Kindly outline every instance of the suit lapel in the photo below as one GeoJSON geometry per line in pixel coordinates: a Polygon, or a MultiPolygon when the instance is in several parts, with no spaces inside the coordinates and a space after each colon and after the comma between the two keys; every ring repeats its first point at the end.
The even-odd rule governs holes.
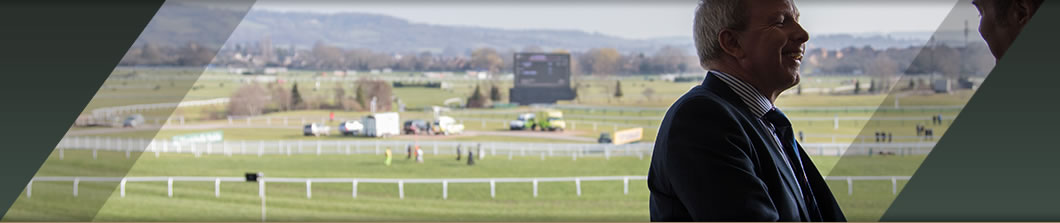
{"type": "MultiPolygon", "coordinates": [[[[793,170],[789,168],[788,160],[784,160],[785,155],[781,154],[783,146],[777,143],[769,129],[760,117],[755,117],[748,107],[732,89],[729,85],[714,75],[708,73],[700,87],[717,95],[739,109],[744,117],[754,124],[754,130],[760,138],[763,143],[765,151],[758,150],[759,155],[764,152],[770,155],[769,159],[774,165],[778,175],[782,178],[783,183],[791,193],[804,218],[809,217],[809,213],[797,182],[794,175],[792,174],[793,170]]],[[[800,154],[805,154],[801,151],[800,154]]]]}

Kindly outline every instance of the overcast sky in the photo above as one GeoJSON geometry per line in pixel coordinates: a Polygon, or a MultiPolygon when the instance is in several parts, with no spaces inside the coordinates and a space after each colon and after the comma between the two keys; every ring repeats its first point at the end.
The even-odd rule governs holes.
{"type": "MultiPolygon", "coordinates": [[[[258,0],[252,10],[292,11],[326,13],[349,12],[361,12],[387,15],[405,19],[415,23],[470,26],[510,29],[570,29],[636,39],[681,36],[690,36],[696,0],[644,1],[539,1],[535,2],[517,1],[485,1],[475,0],[453,1],[312,1],[258,0]]],[[[796,1],[801,13],[801,23],[813,35],[843,33],[878,33],[920,31],[930,32],[935,30],[958,1],[954,0],[901,1],[796,1]]],[[[975,11],[972,5],[958,5],[957,9],[975,11]]],[[[977,26],[978,21],[971,21],[973,26],[977,26]]]]}

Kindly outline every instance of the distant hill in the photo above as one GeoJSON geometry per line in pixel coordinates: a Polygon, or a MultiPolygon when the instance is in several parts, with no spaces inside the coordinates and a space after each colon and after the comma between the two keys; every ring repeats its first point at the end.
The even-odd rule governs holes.
{"type": "Polygon", "coordinates": [[[693,49],[691,38],[686,41],[678,41],[674,38],[666,38],[647,40],[634,40],[599,34],[573,30],[513,30],[464,26],[449,26],[414,23],[398,18],[382,15],[359,13],[347,13],[325,14],[298,12],[277,12],[261,10],[250,11],[228,42],[231,43],[253,43],[268,37],[274,45],[280,46],[293,44],[300,48],[310,47],[317,41],[345,48],[364,48],[386,52],[417,52],[422,51],[463,53],[473,48],[488,47],[499,49],[522,49],[527,46],[538,46],[545,49],[564,49],[572,51],[585,51],[591,48],[612,47],[624,52],[652,52],[665,45],[693,49]]]}
{"type": "MultiPolygon", "coordinates": [[[[285,47],[293,45],[299,48],[308,48],[318,41],[343,48],[364,48],[379,52],[429,52],[454,55],[468,55],[471,49],[483,47],[518,50],[528,46],[537,46],[546,50],[561,49],[572,51],[585,51],[592,48],[610,47],[626,53],[633,52],[653,53],[658,49],[666,45],[687,49],[690,55],[694,55],[694,45],[691,35],[648,39],[629,39],[575,30],[515,30],[491,28],[421,24],[390,16],[364,13],[339,13],[279,12],[263,10],[251,10],[244,18],[229,38],[227,44],[256,44],[267,37],[275,47],[285,47]]],[[[220,20],[225,21],[241,13],[233,11],[220,9],[204,10],[198,7],[176,4],[169,4],[158,13],[139,41],[162,45],[180,45],[196,40],[219,41],[208,33],[221,32],[224,26],[188,22],[193,18],[226,18],[220,20]]],[[[925,44],[931,32],[903,33],[897,38],[885,35],[819,35],[811,37],[809,47],[814,48],[838,49],[852,46],[861,47],[867,45],[877,48],[905,47],[925,44]]]]}

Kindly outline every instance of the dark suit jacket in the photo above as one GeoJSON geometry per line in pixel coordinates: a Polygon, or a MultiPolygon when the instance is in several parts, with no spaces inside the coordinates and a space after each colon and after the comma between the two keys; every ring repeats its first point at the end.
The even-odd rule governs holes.
{"type": "Polygon", "coordinates": [[[685,94],[670,107],[659,129],[648,176],[648,186],[650,190],[650,212],[652,221],[846,221],[823,178],[800,145],[799,152],[818,210],[807,209],[806,200],[799,197],[800,191],[796,180],[784,160],[781,148],[773,138],[768,127],[755,116],[727,84],[713,75],[707,75],[705,81],[685,94]]]}

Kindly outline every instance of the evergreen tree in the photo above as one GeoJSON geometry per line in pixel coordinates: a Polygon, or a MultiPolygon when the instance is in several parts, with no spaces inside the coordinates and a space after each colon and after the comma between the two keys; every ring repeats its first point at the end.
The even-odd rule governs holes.
{"type": "Polygon", "coordinates": [[[860,92],[860,85],[859,81],[855,80],[854,83],[854,88],[853,93],[855,94],[859,94],[860,92]]]}
{"type": "Polygon", "coordinates": [[[356,94],[355,98],[355,102],[359,104],[361,108],[367,108],[367,103],[365,96],[365,92],[361,84],[357,84],[356,87],[355,94],[356,94]]]}
{"type": "Polygon", "coordinates": [[[472,95],[467,99],[467,103],[466,107],[471,108],[480,108],[485,107],[486,102],[487,98],[483,95],[478,85],[476,87],[472,95]]]}
{"type": "Polygon", "coordinates": [[[868,90],[869,93],[875,93],[877,91],[877,87],[876,84],[875,79],[871,79],[870,82],[870,86],[868,90]]]}
{"type": "Polygon", "coordinates": [[[291,95],[291,103],[292,107],[297,108],[299,108],[303,103],[303,101],[298,89],[297,84],[298,83],[295,83],[292,88],[291,95]]]}
{"type": "Polygon", "coordinates": [[[496,85],[493,85],[490,90],[490,100],[495,102],[503,100],[502,99],[501,93],[499,89],[496,85]]]}
{"type": "Polygon", "coordinates": [[[614,95],[615,98],[621,98],[623,95],[621,88],[621,84],[620,81],[616,81],[616,85],[614,95]]]}

